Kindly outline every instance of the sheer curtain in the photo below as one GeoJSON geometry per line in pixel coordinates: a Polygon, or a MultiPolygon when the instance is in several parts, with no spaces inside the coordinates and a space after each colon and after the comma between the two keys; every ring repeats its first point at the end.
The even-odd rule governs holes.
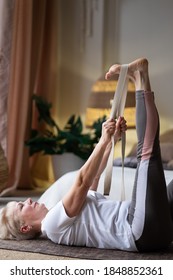
{"type": "MultiPolygon", "coordinates": [[[[28,150],[24,145],[24,141],[29,137],[32,122],[31,117],[31,110],[32,106],[31,99],[33,93],[45,96],[52,103],[56,97],[57,57],[57,38],[58,30],[57,21],[58,1],[54,0],[15,0],[14,2],[13,15],[10,16],[13,20],[12,35],[12,44],[10,74],[8,96],[7,125],[8,129],[7,134],[7,156],[9,168],[9,179],[6,189],[0,195],[8,195],[17,189],[31,189],[32,185],[31,170],[34,163],[35,159],[31,161],[29,157],[28,150]]],[[[9,3],[13,1],[8,0],[9,3]]]]}
{"type": "Polygon", "coordinates": [[[11,45],[12,27],[13,15],[14,1],[10,0],[0,0],[0,193],[6,185],[8,178],[8,167],[6,155],[7,153],[7,102],[9,86],[9,75],[10,61],[11,45]]]}
{"type": "Polygon", "coordinates": [[[10,61],[11,47],[12,27],[13,15],[14,5],[14,1],[12,0],[0,0],[0,143],[3,149],[5,155],[6,155],[7,145],[6,146],[7,138],[7,99],[9,87],[9,75],[10,61]]]}

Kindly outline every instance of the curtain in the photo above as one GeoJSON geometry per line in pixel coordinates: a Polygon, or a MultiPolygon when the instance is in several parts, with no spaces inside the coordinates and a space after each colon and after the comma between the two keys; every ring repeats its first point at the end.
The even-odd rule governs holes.
{"type": "MultiPolygon", "coordinates": [[[[36,162],[36,158],[30,160],[28,150],[24,144],[25,140],[29,138],[32,121],[31,116],[34,117],[31,113],[32,107],[32,97],[33,93],[43,96],[53,103],[56,95],[57,43],[57,9],[57,5],[58,1],[54,0],[15,0],[13,20],[12,37],[12,44],[11,61],[9,87],[8,98],[7,123],[8,130],[7,133],[7,156],[9,168],[9,178],[7,187],[0,195],[8,195],[12,193],[17,189],[27,190],[33,188],[32,169],[36,162]]],[[[44,160],[49,160],[45,158],[44,160]]]]}
{"type": "Polygon", "coordinates": [[[11,47],[12,25],[13,18],[14,2],[13,0],[0,0],[0,145],[2,146],[4,154],[6,157],[7,147],[7,101],[9,85],[9,75],[10,61],[11,47]]]}
{"type": "Polygon", "coordinates": [[[7,103],[9,84],[9,75],[10,61],[11,47],[12,25],[13,12],[14,2],[13,0],[0,0],[0,192],[3,191],[6,186],[8,179],[8,165],[6,156],[7,152],[7,103]]]}

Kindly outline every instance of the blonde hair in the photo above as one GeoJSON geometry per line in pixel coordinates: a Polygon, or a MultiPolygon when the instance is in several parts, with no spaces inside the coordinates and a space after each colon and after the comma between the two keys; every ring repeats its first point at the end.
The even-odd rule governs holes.
{"type": "Polygon", "coordinates": [[[20,231],[20,227],[23,225],[23,221],[19,220],[19,219],[16,215],[15,217],[8,211],[10,204],[15,203],[13,202],[9,202],[6,206],[0,209],[0,239],[11,239],[22,240],[31,239],[35,237],[38,233],[36,233],[32,231],[26,232],[28,233],[23,233],[20,231]]]}

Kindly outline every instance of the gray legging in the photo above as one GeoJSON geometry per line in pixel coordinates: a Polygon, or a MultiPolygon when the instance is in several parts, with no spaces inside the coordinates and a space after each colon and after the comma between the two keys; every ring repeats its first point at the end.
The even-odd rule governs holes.
{"type": "Polygon", "coordinates": [[[131,225],[137,248],[140,251],[148,251],[164,249],[170,245],[173,237],[173,228],[168,201],[165,179],[161,160],[159,140],[159,116],[155,105],[153,92],[140,90],[136,92],[136,125],[138,141],[138,146],[137,155],[138,163],[134,185],[131,204],[129,210],[128,220],[131,225]]]}

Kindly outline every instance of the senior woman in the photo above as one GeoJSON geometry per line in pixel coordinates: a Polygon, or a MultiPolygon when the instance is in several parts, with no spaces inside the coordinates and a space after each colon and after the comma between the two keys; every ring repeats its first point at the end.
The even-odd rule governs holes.
{"type": "MultiPolygon", "coordinates": [[[[159,118],[154,100],[154,95],[151,90],[148,72],[148,60],[142,58],[130,63],[128,67],[128,75],[134,81],[136,89],[136,125],[138,141],[138,164],[132,197],[132,201],[112,201],[97,192],[98,181],[102,173],[105,168],[112,144],[111,138],[114,134],[115,142],[121,137],[121,133],[126,130],[126,122],[123,117],[119,117],[117,121],[109,119],[103,124],[101,137],[92,154],[83,166],[79,171],[75,181],[67,193],[53,208],[48,211],[44,204],[40,204],[29,199],[24,202],[10,202],[0,211],[0,238],[7,239],[27,239],[32,238],[41,233],[54,242],[60,244],[124,250],[131,251],[150,251],[162,249],[168,247],[172,241],[173,233],[173,227],[166,189],[166,185],[161,161],[159,141],[159,118]]],[[[121,65],[112,65],[106,75],[106,80],[120,72],[121,65]]]]}

